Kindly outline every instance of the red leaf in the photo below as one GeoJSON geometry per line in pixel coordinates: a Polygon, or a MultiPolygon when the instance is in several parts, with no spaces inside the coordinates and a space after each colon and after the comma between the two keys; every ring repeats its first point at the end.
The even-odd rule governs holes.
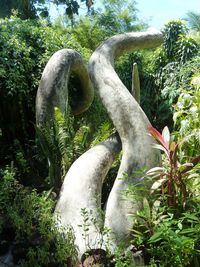
{"type": "Polygon", "coordinates": [[[148,129],[148,131],[154,139],[164,147],[167,151],[168,153],[169,151],[169,144],[165,142],[164,138],[163,137],[153,126],[149,126],[148,129]]]}

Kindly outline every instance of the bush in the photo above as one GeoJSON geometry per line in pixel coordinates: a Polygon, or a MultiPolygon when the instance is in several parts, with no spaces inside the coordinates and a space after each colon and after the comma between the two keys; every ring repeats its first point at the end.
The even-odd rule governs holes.
{"type": "Polygon", "coordinates": [[[15,262],[16,263],[23,267],[27,266],[52,266],[52,264],[56,264],[56,266],[71,266],[77,259],[77,251],[74,242],[74,236],[71,228],[63,229],[63,233],[59,232],[56,226],[56,218],[54,218],[52,213],[54,209],[55,201],[53,197],[53,193],[49,191],[38,194],[36,190],[32,190],[29,188],[25,188],[15,181],[15,171],[11,168],[7,168],[3,171],[1,171],[0,190],[0,217],[4,219],[1,220],[0,237],[1,237],[0,250],[2,252],[2,246],[7,244],[7,250],[12,247],[11,251],[15,262]]]}
{"type": "Polygon", "coordinates": [[[135,219],[135,225],[133,231],[133,238],[132,243],[136,246],[144,246],[144,250],[146,263],[149,266],[198,266],[200,257],[200,241],[199,237],[200,225],[199,221],[200,217],[200,200],[199,196],[200,190],[199,176],[200,164],[200,154],[192,160],[187,155],[181,165],[182,158],[180,148],[181,143],[175,143],[170,136],[167,128],[164,129],[162,135],[154,128],[150,127],[149,132],[155,138],[158,143],[155,147],[164,151],[163,161],[162,167],[156,167],[148,171],[145,179],[150,180],[152,184],[150,192],[145,198],[141,192],[144,188],[139,184],[139,196],[135,189],[130,188],[128,192],[133,198],[138,197],[143,201],[143,207],[138,213],[135,219]],[[185,160],[191,160],[193,163],[189,163],[185,160]]]}

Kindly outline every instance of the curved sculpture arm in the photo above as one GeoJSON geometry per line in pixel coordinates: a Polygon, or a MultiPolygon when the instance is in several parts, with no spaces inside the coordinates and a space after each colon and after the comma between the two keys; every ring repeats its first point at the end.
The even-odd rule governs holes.
{"type": "Polygon", "coordinates": [[[36,101],[36,122],[37,126],[41,126],[46,124],[53,118],[54,112],[54,107],[59,107],[63,113],[66,111],[68,102],[68,83],[70,75],[73,72],[79,79],[81,84],[82,96],[81,102],[78,103],[73,111],[75,115],[83,112],[88,109],[93,100],[94,94],[93,88],[89,78],[87,69],[79,53],[71,49],[62,49],[53,54],[53,55],[48,62],[43,72],[39,87],[37,92],[36,101]]]}
{"type": "Polygon", "coordinates": [[[81,209],[86,209],[90,214],[90,219],[92,218],[99,222],[99,212],[101,208],[101,194],[103,182],[114,160],[116,155],[121,149],[121,143],[118,134],[113,134],[106,140],[90,149],[81,156],[73,163],[66,176],[63,184],[61,190],[58,202],[54,213],[59,216],[59,223],[63,226],[71,225],[73,227],[75,236],[76,237],[75,242],[79,249],[79,260],[88,248],[100,248],[99,239],[102,238],[100,230],[95,224],[90,224],[88,231],[84,234],[84,228],[79,226],[84,223],[81,214],[81,209]],[[84,237],[85,234],[88,236],[86,241],[84,237]],[[90,246],[86,247],[85,241],[90,246]]]}
{"type": "Polygon", "coordinates": [[[101,99],[121,138],[123,154],[121,164],[113,187],[109,196],[106,208],[106,213],[105,226],[112,230],[113,248],[121,241],[126,242],[130,236],[130,231],[132,224],[128,218],[128,214],[134,213],[138,208],[138,203],[123,199],[122,192],[127,189],[130,183],[136,183],[140,177],[137,172],[145,168],[150,168],[158,164],[160,156],[157,151],[152,149],[153,140],[147,133],[147,129],[150,123],[142,109],[123,84],[116,73],[113,67],[114,59],[122,53],[134,49],[156,47],[162,42],[162,34],[159,32],[153,32],[134,33],[129,33],[115,36],[107,40],[99,47],[95,51],[91,57],[89,64],[89,71],[91,80],[101,99]],[[126,173],[129,178],[122,179],[126,173]]]}
{"type": "Polygon", "coordinates": [[[108,60],[111,64],[113,64],[113,60],[125,53],[135,50],[146,48],[154,48],[158,46],[162,43],[163,39],[161,32],[156,30],[157,29],[151,29],[145,32],[132,32],[121,34],[116,35],[108,39],[99,46],[95,51],[95,53],[103,53],[103,54],[108,60]]]}
{"type": "Polygon", "coordinates": [[[129,133],[130,132],[126,130],[127,126],[124,122],[130,117],[130,111],[134,110],[135,115],[133,120],[139,123],[138,116],[136,119],[136,114],[139,114],[146,123],[149,123],[144,113],[139,106],[131,96],[130,98],[130,94],[119,78],[115,71],[113,67],[114,61],[115,58],[123,53],[131,50],[135,50],[141,48],[150,48],[158,46],[162,41],[162,34],[159,32],[153,32],[149,31],[151,32],[128,33],[117,35],[106,40],[102,45],[98,47],[92,55],[89,62],[89,72],[91,80],[110,116],[113,122],[119,133],[121,138],[126,138],[129,133]]]}

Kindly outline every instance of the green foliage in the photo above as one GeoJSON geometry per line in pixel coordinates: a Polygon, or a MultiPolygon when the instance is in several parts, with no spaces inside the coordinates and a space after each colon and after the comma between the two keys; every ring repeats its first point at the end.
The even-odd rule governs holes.
{"type": "MultiPolygon", "coordinates": [[[[24,176],[22,180],[26,180],[25,175],[28,177],[32,176],[33,165],[37,148],[34,146],[35,132],[34,128],[35,118],[35,97],[42,71],[45,65],[53,53],[62,48],[74,48],[82,54],[84,58],[88,58],[89,54],[88,50],[82,47],[74,41],[74,37],[64,29],[50,27],[47,22],[43,20],[38,21],[30,20],[23,21],[15,17],[11,17],[10,19],[0,20],[0,31],[1,35],[0,48],[0,127],[1,131],[0,140],[0,150],[1,158],[5,160],[0,164],[7,164],[13,160],[18,167],[18,170],[23,172],[24,176]],[[31,168],[26,167],[26,173],[24,170],[24,164],[20,158],[30,161],[26,164],[31,166],[31,168]]],[[[36,165],[41,165],[37,161],[36,165]]]]}
{"type": "Polygon", "coordinates": [[[28,0],[2,0],[1,2],[1,6],[0,17],[2,17],[4,18],[11,15],[13,11],[14,10],[22,19],[26,19],[30,18],[33,19],[37,17],[36,10],[34,3],[38,2],[42,2],[39,0],[32,1],[28,0]]]}
{"type": "Polygon", "coordinates": [[[165,27],[163,31],[164,37],[164,47],[166,54],[169,59],[173,60],[176,54],[176,48],[177,42],[180,36],[185,35],[186,35],[186,28],[182,21],[178,20],[174,20],[176,21],[170,21],[165,27]]]}
{"type": "Polygon", "coordinates": [[[4,170],[0,170],[0,178],[1,176],[0,183],[0,218],[1,216],[0,225],[0,233],[2,229],[1,228],[3,224],[3,211],[8,207],[8,203],[11,202],[15,193],[15,187],[16,183],[15,178],[15,171],[12,166],[10,167],[8,167],[4,170]]]}
{"type": "Polygon", "coordinates": [[[55,202],[51,191],[45,192],[38,194],[36,190],[31,190],[20,185],[16,181],[14,177],[15,173],[13,169],[8,168],[1,172],[0,189],[0,215],[3,220],[1,220],[1,231],[2,237],[7,225],[7,227],[15,232],[15,242],[13,246],[13,251],[20,249],[22,257],[18,260],[19,266],[46,266],[49,264],[55,263],[59,266],[68,266],[69,262],[75,262],[77,255],[76,247],[74,245],[74,237],[72,229],[62,229],[63,233],[59,232],[56,226],[56,221],[52,214],[55,202]]]}
{"type": "Polygon", "coordinates": [[[200,32],[200,13],[194,11],[190,11],[186,13],[186,16],[188,16],[184,19],[188,22],[190,28],[195,31],[200,32]]]}
{"type": "Polygon", "coordinates": [[[113,129],[112,125],[108,122],[104,122],[104,123],[100,125],[99,129],[95,135],[95,137],[91,144],[91,146],[93,146],[99,144],[99,143],[104,141],[105,140],[109,137],[109,135],[113,133],[113,129]]]}
{"type": "Polygon", "coordinates": [[[133,257],[133,255],[131,251],[128,251],[125,255],[124,251],[124,247],[123,246],[119,246],[116,250],[114,255],[114,259],[115,265],[117,267],[137,267],[137,265],[134,260],[133,257]]]}
{"type": "MultiPolygon", "coordinates": [[[[113,131],[105,110],[97,96],[89,110],[75,121],[71,114],[64,115],[56,108],[54,123],[45,131],[36,129],[41,144],[34,143],[35,133],[34,126],[35,116],[35,96],[42,70],[51,55],[56,51],[65,47],[73,48],[80,52],[86,60],[102,40],[116,33],[143,28],[137,20],[136,15],[135,2],[131,7],[124,3],[110,0],[105,2],[105,11],[98,13],[92,18],[83,18],[71,29],[64,29],[58,26],[51,26],[45,21],[21,20],[15,17],[8,19],[0,20],[0,121],[0,154],[4,165],[12,160],[19,167],[16,174],[14,168],[7,168],[1,172],[2,177],[0,181],[0,220],[0,231],[4,231],[8,223],[14,230],[14,238],[19,247],[25,248],[25,256],[21,261],[20,266],[46,266],[51,263],[60,266],[66,266],[77,255],[72,229],[66,229],[66,236],[57,232],[52,214],[55,203],[52,191],[40,193],[30,188],[35,184],[30,182],[31,187],[27,188],[20,184],[17,179],[24,184],[31,177],[39,180],[42,189],[52,187],[58,191],[65,174],[71,163],[88,148],[102,141],[113,131]],[[42,150],[42,157],[38,160],[38,152],[39,146],[42,150]],[[48,172],[47,185],[43,182],[48,172]],[[48,164],[47,173],[44,161],[48,164]]],[[[139,192],[143,199],[143,210],[139,212],[133,232],[134,239],[133,243],[138,247],[145,245],[147,256],[151,257],[150,266],[185,266],[190,263],[194,267],[198,266],[200,245],[199,221],[200,217],[199,198],[199,165],[193,162],[194,168],[189,170],[190,165],[184,163],[192,162],[192,157],[197,156],[199,149],[199,87],[198,82],[200,62],[198,53],[199,47],[193,39],[187,36],[187,28],[179,21],[172,21],[164,28],[165,40],[163,47],[153,53],[148,51],[126,55],[119,59],[116,65],[116,69],[127,88],[131,88],[131,80],[132,63],[137,62],[139,67],[142,92],[141,105],[152,122],[160,128],[167,124],[173,127],[172,114],[175,108],[174,120],[177,132],[173,134],[178,144],[183,143],[178,153],[171,146],[168,152],[171,161],[164,159],[162,168],[156,173],[162,176],[162,180],[154,177],[152,181],[153,185],[150,197],[141,187],[133,192],[132,197],[139,192]],[[177,211],[172,204],[173,195],[177,211]],[[172,190],[168,190],[173,183],[172,190]],[[172,177],[174,182],[169,182],[172,177]]],[[[134,266],[131,253],[124,257],[124,247],[116,251],[115,260],[116,267],[134,266]]],[[[100,232],[104,235],[102,228],[96,220],[85,210],[84,219],[86,238],[88,233],[87,226],[93,224],[100,228],[100,232]]],[[[108,177],[115,179],[117,170],[115,165],[108,177]]],[[[73,98],[68,100],[73,104],[73,98]]],[[[74,84],[69,87],[73,88],[74,84]]]]}
{"type": "Polygon", "coordinates": [[[85,2],[85,4],[89,12],[90,9],[93,4],[93,2],[89,0],[80,0],[82,1],[70,0],[65,1],[63,0],[1,0],[1,6],[0,17],[4,18],[11,15],[13,11],[14,10],[21,19],[33,19],[38,18],[38,16],[47,18],[49,15],[49,10],[48,5],[50,4],[61,5],[65,5],[65,13],[72,19],[74,14],[78,14],[79,9],[80,7],[79,2],[85,2]]]}
{"type": "MultiPolygon", "coordinates": [[[[142,208],[134,218],[133,238],[132,243],[137,247],[141,245],[145,247],[145,260],[147,266],[195,266],[199,266],[200,246],[200,241],[199,237],[200,225],[199,221],[200,217],[200,201],[199,194],[200,190],[199,177],[199,172],[200,168],[199,161],[199,156],[194,159],[193,164],[189,163],[179,163],[183,160],[181,153],[178,153],[178,145],[173,142],[166,127],[162,134],[158,133],[154,128],[150,128],[150,133],[160,144],[155,146],[165,152],[167,159],[163,160],[163,166],[154,168],[148,171],[144,178],[146,181],[150,179],[152,184],[150,194],[146,194],[146,198],[141,192],[143,185],[139,185],[140,191],[129,188],[128,196],[133,198],[138,197],[143,204],[142,208]]],[[[185,162],[188,158],[184,157],[185,162]]]]}
{"type": "MultiPolygon", "coordinates": [[[[146,265],[144,266],[175,266],[181,266],[179,267],[188,266],[199,266],[200,246],[199,234],[200,228],[199,220],[200,216],[200,211],[199,192],[200,188],[199,183],[196,183],[197,191],[192,191],[187,199],[188,203],[187,207],[184,211],[180,212],[180,210],[169,210],[163,203],[161,199],[161,192],[154,190],[148,197],[143,199],[143,207],[134,218],[133,238],[132,243],[137,247],[145,246],[144,252],[146,265]],[[177,211],[180,213],[177,215],[177,211]]],[[[198,173],[197,168],[193,173],[198,173]]],[[[187,183],[188,188],[191,186],[187,183]]],[[[191,174],[190,179],[193,179],[191,174]]],[[[189,182],[194,182],[194,180],[189,182]]]]}
{"type": "Polygon", "coordinates": [[[79,0],[81,1],[72,0],[62,1],[64,0],[58,1],[59,0],[54,0],[54,2],[58,3],[60,2],[66,4],[66,13],[69,17],[69,18],[73,19],[74,14],[79,14],[79,9],[80,7],[79,2],[85,2],[86,6],[88,10],[88,14],[93,4],[93,1],[89,0],[79,0]]]}
{"type": "Polygon", "coordinates": [[[171,207],[175,210],[176,209],[179,211],[184,210],[187,203],[188,190],[186,186],[187,182],[190,178],[192,168],[200,162],[200,155],[192,159],[190,163],[186,162],[182,163],[178,160],[179,156],[178,154],[181,144],[175,142],[171,140],[169,130],[167,127],[164,128],[161,135],[153,126],[149,127],[149,132],[153,138],[157,141],[158,144],[155,144],[154,147],[164,152],[166,157],[166,163],[163,159],[163,167],[156,167],[148,171],[147,174],[156,178],[156,182],[152,185],[151,189],[156,190],[161,187],[163,199],[167,201],[165,205],[171,207]],[[157,182],[157,177],[159,179],[157,182]]]}
{"type": "Polygon", "coordinates": [[[198,87],[194,92],[190,91],[191,92],[184,92],[179,96],[178,101],[175,107],[176,112],[175,112],[173,117],[176,127],[178,131],[178,138],[180,139],[184,139],[183,146],[182,144],[182,149],[186,155],[191,156],[195,156],[199,153],[200,149],[200,91],[198,87]]]}
{"type": "Polygon", "coordinates": [[[171,130],[173,126],[173,122],[172,118],[174,111],[173,107],[176,103],[180,94],[184,90],[190,91],[189,90],[193,89],[190,83],[192,76],[198,72],[199,66],[199,54],[198,56],[199,46],[195,40],[187,36],[187,27],[180,21],[172,21],[167,24],[163,30],[164,40],[163,46],[153,53],[146,54],[145,65],[149,65],[146,71],[148,80],[147,85],[141,81],[141,87],[145,92],[145,100],[152,104],[147,106],[147,110],[143,104],[146,114],[150,114],[150,121],[159,128],[163,128],[167,124],[171,130]]]}
{"type": "Polygon", "coordinates": [[[166,24],[163,30],[163,35],[164,39],[163,46],[159,49],[157,55],[156,53],[155,66],[157,70],[161,67],[162,68],[168,64],[168,63],[177,62],[181,65],[192,59],[195,55],[196,57],[199,47],[197,43],[192,37],[188,35],[188,29],[184,23],[182,21],[178,20],[173,20],[166,24]]]}
{"type": "Polygon", "coordinates": [[[177,42],[180,36],[186,34],[186,28],[182,21],[178,20],[174,21],[170,21],[165,27],[163,31],[164,37],[164,47],[166,54],[168,58],[173,60],[176,53],[176,48],[177,42]]]}
{"type": "Polygon", "coordinates": [[[54,116],[48,126],[41,129],[36,126],[36,131],[39,143],[42,151],[48,163],[48,167],[49,171],[48,177],[50,186],[57,190],[59,190],[62,184],[62,182],[66,173],[73,161],[74,157],[73,149],[74,151],[73,142],[74,135],[73,122],[73,118],[70,114],[69,110],[65,115],[56,107],[54,111],[54,116]]]}
{"type": "Polygon", "coordinates": [[[182,215],[179,219],[175,219],[171,213],[163,220],[159,226],[155,230],[157,231],[151,237],[148,242],[149,244],[149,252],[153,255],[156,260],[157,264],[161,264],[163,266],[168,266],[173,265],[182,267],[183,266],[187,266],[190,264],[195,264],[192,266],[198,266],[199,263],[198,258],[199,253],[198,250],[198,245],[199,241],[196,235],[199,231],[199,222],[198,224],[199,217],[199,213],[189,213],[189,212],[182,215]]]}
{"type": "Polygon", "coordinates": [[[112,131],[111,123],[106,122],[100,125],[102,117],[100,121],[96,120],[96,127],[100,127],[96,134],[91,134],[92,128],[91,126],[87,124],[87,121],[82,121],[75,125],[74,118],[69,109],[67,111],[65,115],[57,108],[55,108],[54,113],[54,117],[51,121],[46,127],[42,128],[35,127],[37,136],[38,146],[41,149],[40,156],[46,160],[48,165],[48,177],[47,181],[50,187],[52,187],[56,190],[59,190],[66,174],[68,170],[74,161],[85,152],[88,147],[93,146],[107,138],[112,131]],[[90,142],[92,138],[94,141],[90,142]]]}
{"type": "Polygon", "coordinates": [[[96,15],[98,18],[98,23],[101,28],[107,33],[107,37],[113,35],[117,33],[122,33],[130,31],[136,31],[140,30],[145,27],[145,24],[139,21],[137,17],[136,1],[129,1],[109,0],[105,0],[103,1],[104,11],[98,15],[96,15]]]}
{"type": "MultiPolygon", "coordinates": [[[[116,61],[115,65],[115,69],[116,71],[123,83],[129,91],[131,91],[132,83],[132,76],[133,64],[136,63],[137,63],[139,69],[140,79],[142,80],[144,77],[143,73],[144,69],[143,68],[143,64],[144,58],[142,53],[140,52],[133,52],[122,56],[116,61]]],[[[143,92],[144,91],[140,92],[143,93],[143,92]]]]}
{"type": "Polygon", "coordinates": [[[155,81],[158,89],[157,94],[160,90],[160,93],[157,104],[158,104],[159,111],[162,115],[162,119],[158,117],[156,123],[159,123],[159,119],[169,123],[167,124],[172,128],[172,115],[174,112],[174,106],[178,100],[178,97],[184,92],[194,91],[196,89],[192,86],[191,82],[191,78],[197,73],[200,65],[199,56],[196,56],[191,60],[180,66],[177,62],[168,63],[165,67],[161,68],[158,74],[155,81]]]}
{"type": "Polygon", "coordinates": [[[136,15],[137,11],[135,6],[137,5],[134,1],[130,1],[122,2],[118,0],[112,1],[114,0],[107,0],[103,2],[103,10],[96,12],[91,16],[86,17],[82,17],[77,21],[74,22],[71,32],[74,34],[76,39],[81,45],[94,51],[94,49],[98,47],[102,41],[111,36],[118,33],[122,33],[130,31],[137,31],[142,29],[145,27],[144,23],[139,21],[136,15]]]}
{"type": "Polygon", "coordinates": [[[83,233],[83,237],[85,244],[85,251],[88,251],[96,248],[97,249],[102,248],[104,236],[108,232],[104,231],[104,222],[105,216],[104,211],[99,208],[99,209],[97,212],[97,214],[93,214],[93,211],[86,208],[81,208],[81,213],[82,221],[79,227],[82,228],[83,233]],[[91,247],[89,243],[90,236],[89,235],[90,227],[93,226],[96,228],[98,234],[97,235],[95,238],[95,240],[93,240],[94,244],[92,248],[91,247]]]}
{"type": "MultiPolygon", "coordinates": [[[[106,250],[105,254],[104,256],[106,261],[108,261],[108,266],[125,267],[133,267],[137,266],[133,258],[133,253],[130,251],[124,252],[125,248],[124,244],[120,244],[115,251],[114,255],[113,256],[110,252],[110,241],[109,237],[110,233],[110,229],[105,228],[104,226],[105,216],[105,212],[101,209],[100,208],[97,210],[97,214],[94,215],[92,210],[88,210],[87,208],[82,208],[81,211],[81,218],[82,216],[81,224],[78,226],[82,228],[83,233],[82,235],[85,242],[85,245],[86,257],[89,256],[93,255],[93,257],[95,257],[93,253],[100,249],[101,250],[103,245],[105,246],[106,250]],[[93,240],[94,244],[92,248],[91,247],[89,243],[90,226],[94,226],[99,234],[95,237],[95,240],[93,240]],[[106,237],[106,241],[105,243],[105,239],[106,237]]],[[[97,265],[93,265],[91,266],[95,266],[97,265]]],[[[97,266],[99,266],[98,263],[97,266]]]]}
{"type": "Polygon", "coordinates": [[[79,21],[71,30],[71,31],[75,37],[76,41],[82,45],[82,46],[91,50],[92,51],[94,51],[107,36],[107,33],[102,29],[101,25],[99,25],[98,17],[94,16],[96,17],[81,17],[79,21]]]}
{"type": "Polygon", "coordinates": [[[199,47],[195,40],[191,37],[187,35],[188,31],[188,29],[182,21],[172,21],[167,24],[166,24],[164,29],[163,30],[164,38],[163,49],[164,47],[164,52],[169,63],[170,62],[174,62],[174,61],[179,63],[182,64],[191,59],[197,54],[199,47]]]}
{"type": "Polygon", "coordinates": [[[101,101],[97,95],[96,94],[93,102],[89,109],[76,120],[74,125],[75,131],[76,132],[74,142],[75,140],[75,146],[77,146],[77,155],[80,155],[79,150],[83,152],[88,148],[95,145],[99,142],[104,141],[103,137],[107,138],[113,130],[113,126],[111,121],[108,117],[107,112],[101,101]],[[77,143],[78,139],[83,141],[77,143]],[[81,135],[83,134],[84,136],[81,135]]]}
{"type": "Polygon", "coordinates": [[[182,36],[180,36],[178,42],[177,41],[177,46],[176,57],[178,61],[182,64],[189,60],[197,54],[198,48],[196,41],[190,37],[182,36]]]}

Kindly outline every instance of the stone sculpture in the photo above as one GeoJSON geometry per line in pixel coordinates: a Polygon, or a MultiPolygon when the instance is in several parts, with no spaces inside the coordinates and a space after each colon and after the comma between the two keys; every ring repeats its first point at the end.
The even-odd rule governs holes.
{"type": "MultiPolygon", "coordinates": [[[[138,175],[138,171],[144,168],[149,169],[159,164],[160,159],[160,155],[158,151],[152,148],[153,139],[148,135],[147,129],[150,123],[139,104],[139,80],[137,74],[137,65],[133,69],[133,80],[132,95],[127,89],[121,81],[113,68],[114,59],[124,53],[133,50],[144,48],[153,48],[161,44],[162,40],[162,33],[153,30],[145,32],[127,33],[114,36],[108,39],[96,49],[89,61],[88,71],[84,65],[80,55],[75,51],[68,49],[64,49],[57,52],[51,57],[44,70],[38,91],[36,101],[36,122],[39,127],[43,127],[53,115],[53,108],[57,105],[64,113],[68,103],[68,93],[67,86],[70,74],[74,71],[82,83],[83,99],[74,111],[75,114],[79,114],[88,108],[92,101],[93,97],[93,87],[95,88],[112,121],[116,128],[117,133],[112,135],[108,139],[87,151],[73,163],[66,176],[62,187],[60,193],[59,199],[54,213],[60,215],[60,226],[72,225],[76,239],[76,244],[79,249],[79,259],[86,250],[83,229],[77,225],[82,223],[81,213],[81,209],[86,209],[91,212],[91,216],[98,220],[99,212],[98,212],[101,207],[101,192],[104,179],[117,153],[122,149],[122,158],[118,173],[115,182],[108,198],[105,210],[105,216],[104,227],[110,228],[110,233],[109,238],[111,251],[114,251],[118,244],[122,241],[127,247],[130,236],[130,230],[134,224],[129,219],[128,214],[134,214],[139,209],[140,203],[131,201],[123,198],[122,192],[127,189],[128,185],[137,183],[143,178],[138,175]],[[123,178],[126,173],[126,179],[123,178]]],[[[98,248],[97,245],[101,234],[96,227],[91,226],[88,233],[88,243],[90,249],[98,248]]],[[[104,249],[105,242],[101,245],[104,249]]],[[[104,242],[108,241],[105,236],[104,242]]]]}

